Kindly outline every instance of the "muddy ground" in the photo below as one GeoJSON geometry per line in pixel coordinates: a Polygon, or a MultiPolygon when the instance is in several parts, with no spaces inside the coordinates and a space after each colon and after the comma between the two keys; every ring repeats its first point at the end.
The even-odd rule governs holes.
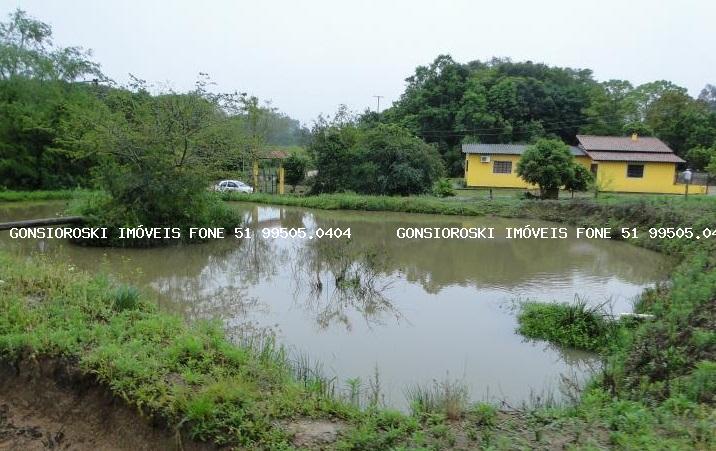
{"type": "Polygon", "coordinates": [[[211,449],[206,445],[190,441],[144,418],[121,401],[114,398],[104,389],[65,363],[46,360],[41,362],[25,361],[16,366],[0,363],[0,450],[33,450],[56,449],[89,450],[179,450],[211,449]]]}

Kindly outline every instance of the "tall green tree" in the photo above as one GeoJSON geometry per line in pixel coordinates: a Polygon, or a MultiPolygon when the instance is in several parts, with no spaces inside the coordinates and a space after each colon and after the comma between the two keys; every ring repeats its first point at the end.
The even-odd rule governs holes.
{"type": "Polygon", "coordinates": [[[589,106],[585,108],[586,123],[581,129],[582,133],[587,134],[621,136],[625,124],[637,117],[637,106],[631,95],[634,89],[631,83],[625,80],[610,80],[594,86],[591,90],[589,106]]]}
{"type": "Polygon", "coordinates": [[[369,194],[394,195],[420,194],[431,190],[436,180],[444,174],[444,167],[439,154],[433,145],[427,144],[402,127],[394,124],[378,124],[371,126],[361,126],[353,120],[343,121],[339,119],[323,120],[314,127],[312,142],[308,149],[312,152],[318,172],[311,190],[315,193],[351,191],[369,194]]]}
{"type": "Polygon", "coordinates": [[[530,184],[538,185],[540,190],[540,197],[544,199],[557,199],[560,187],[569,186],[579,180],[575,175],[575,167],[574,158],[571,154],[568,146],[560,140],[554,139],[539,139],[536,143],[530,146],[525,150],[517,164],[517,174],[530,184]]]}
{"type": "MultiPolygon", "coordinates": [[[[201,75],[193,90],[183,93],[167,91],[152,95],[146,82],[135,78],[128,87],[106,91],[102,107],[92,110],[78,110],[64,126],[75,133],[73,146],[78,153],[96,155],[101,163],[96,177],[104,195],[100,200],[92,199],[77,208],[77,212],[88,218],[91,224],[114,229],[127,226],[164,227],[229,227],[237,224],[237,217],[207,191],[210,169],[207,160],[216,149],[215,131],[224,126],[229,118],[228,112],[239,108],[241,96],[213,94],[206,89],[209,82],[201,75]]],[[[151,240],[113,240],[109,244],[122,246],[149,245],[158,243],[151,240]]]]}
{"type": "Polygon", "coordinates": [[[698,95],[698,100],[706,104],[711,111],[716,113],[716,86],[712,84],[707,84],[700,92],[699,97],[698,95]]]}
{"type": "Polygon", "coordinates": [[[711,112],[706,105],[693,99],[685,92],[674,90],[665,93],[651,104],[646,113],[645,123],[654,130],[656,136],[665,141],[679,156],[685,156],[688,149],[699,146],[709,147],[716,142],[716,113],[711,112]]]}
{"type": "Polygon", "coordinates": [[[17,10],[8,16],[8,21],[0,23],[0,186],[18,189],[48,189],[89,184],[89,168],[95,163],[90,159],[73,159],[72,150],[64,145],[66,138],[59,124],[67,120],[70,111],[77,109],[93,110],[98,104],[94,91],[94,86],[75,82],[79,78],[86,77],[103,78],[98,65],[89,59],[90,54],[79,47],[58,47],[53,45],[51,26],[29,16],[23,10],[17,10]]]}
{"type": "Polygon", "coordinates": [[[91,53],[80,47],[57,47],[52,44],[52,28],[47,24],[28,16],[25,11],[18,9],[9,15],[8,20],[0,24],[0,79],[8,80],[14,77],[22,77],[49,80],[57,80],[72,81],[84,76],[101,77],[101,73],[97,64],[90,59],[91,53]]]}

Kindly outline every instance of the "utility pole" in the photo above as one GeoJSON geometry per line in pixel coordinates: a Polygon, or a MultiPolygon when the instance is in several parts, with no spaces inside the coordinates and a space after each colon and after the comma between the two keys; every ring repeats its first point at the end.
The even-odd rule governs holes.
{"type": "Polygon", "coordinates": [[[372,96],[377,99],[377,113],[380,113],[380,99],[384,97],[385,96],[377,95],[372,96]]]}

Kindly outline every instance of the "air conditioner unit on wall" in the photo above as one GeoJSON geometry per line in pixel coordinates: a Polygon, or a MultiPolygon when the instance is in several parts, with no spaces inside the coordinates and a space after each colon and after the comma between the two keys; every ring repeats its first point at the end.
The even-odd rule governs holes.
{"type": "Polygon", "coordinates": [[[481,156],[480,158],[480,162],[483,163],[489,163],[490,161],[490,156],[481,156]]]}

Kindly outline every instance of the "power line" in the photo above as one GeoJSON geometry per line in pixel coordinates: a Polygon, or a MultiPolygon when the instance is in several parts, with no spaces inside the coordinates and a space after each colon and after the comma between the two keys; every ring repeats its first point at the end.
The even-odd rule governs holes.
{"type": "MultiPolygon", "coordinates": [[[[546,124],[550,126],[542,129],[545,131],[557,131],[566,128],[578,127],[588,125],[593,125],[601,119],[608,123],[617,124],[621,123],[623,115],[619,113],[609,115],[602,115],[571,121],[549,121],[537,120],[534,122],[544,125],[546,124]]],[[[416,134],[428,137],[451,136],[463,136],[469,134],[479,136],[498,136],[504,134],[506,128],[502,127],[487,127],[485,128],[476,128],[461,130],[425,130],[417,132],[416,134]]],[[[528,130],[533,125],[527,124],[522,125],[511,126],[511,132],[528,130]]],[[[665,115],[677,110],[680,108],[674,108],[671,110],[663,110],[661,113],[665,115]]]]}

